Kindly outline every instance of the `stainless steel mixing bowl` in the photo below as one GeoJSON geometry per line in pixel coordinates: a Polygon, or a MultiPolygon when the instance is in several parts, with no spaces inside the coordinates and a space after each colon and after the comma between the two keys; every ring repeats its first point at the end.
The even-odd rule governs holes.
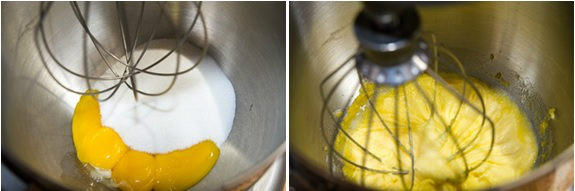
{"type": "MultiPolygon", "coordinates": [[[[541,181],[548,186],[557,180],[572,184],[573,152],[573,2],[470,2],[468,3],[426,3],[418,6],[422,22],[422,29],[436,33],[438,41],[452,51],[462,60],[467,72],[493,86],[507,91],[526,113],[533,125],[541,144],[536,170],[516,181],[501,188],[519,188],[531,184],[541,181]],[[540,133],[538,127],[551,107],[557,109],[556,118],[549,123],[551,127],[548,132],[540,133]],[[542,178],[554,175],[554,179],[542,178]]],[[[353,33],[353,22],[362,5],[354,2],[292,2],[290,8],[290,152],[303,166],[330,180],[341,181],[341,178],[329,176],[326,145],[321,136],[320,123],[322,101],[320,97],[319,90],[321,80],[354,53],[358,45],[353,33]]],[[[333,99],[344,99],[349,92],[335,92],[333,99]]],[[[349,87],[348,91],[355,87],[349,87]]]]}
{"type": "MultiPolygon", "coordinates": [[[[212,190],[245,188],[255,181],[277,157],[281,156],[285,149],[285,2],[204,2],[202,9],[205,17],[209,39],[209,55],[216,60],[233,84],[236,96],[236,114],[232,131],[222,148],[220,157],[213,170],[192,190],[212,190]]],[[[2,160],[18,173],[39,185],[51,189],[85,190],[89,188],[95,190],[107,188],[94,183],[78,168],[71,133],[71,121],[76,99],[63,99],[72,95],[51,80],[41,62],[53,62],[44,54],[44,58],[40,57],[34,40],[40,7],[40,2],[2,2],[2,160]]],[[[83,57],[83,32],[67,2],[56,2],[51,9],[45,23],[47,39],[59,59],[68,64],[81,64],[83,57]]],[[[92,2],[89,6],[89,24],[95,36],[114,53],[121,55],[121,40],[115,13],[116,9],[114,2],[92,2]]],[[[185,30],[193,19],[195,8],[191,2],[168,2],[163,9],[168,15],[158,30],[157,38],[175,38],[176,32],[185,30]]],[[[140,6],[139,2],[128,2],[124,8],[130,25],[129,32],[133,35],[137,16],[140,6]]],[[[144,18],[145,22],[153,23],[160,8],[149,1],[144,18]]],[[[76,89],[85,89],[82,79],[65,79],[66,84],[76,89]]],[[[202,35],[201,25],[197,24],[193,31],[189,43],[196,43],[202,35]]],[[[96,62],[99,56],[91,44],[86,58],[96,62]]],[[[82,11],[87,3],[79,3],[82,11]]]]}

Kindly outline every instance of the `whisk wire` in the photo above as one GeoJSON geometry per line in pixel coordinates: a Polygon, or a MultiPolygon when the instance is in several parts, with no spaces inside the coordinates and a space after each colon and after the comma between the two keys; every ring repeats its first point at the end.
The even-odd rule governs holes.
{"type": "MultiPolygon", "coordinates": [[[[371,132],[372,130],[373,118],[373,114],[377,112],[375,109],[373,110],[369,110],[368,121],[368,127],[366,133],[366,137],[365,142],[364,144],[366,149],[369,149],[370,139],[371,132]]],[[[370,102],[374,102],[372,101],[377,98],[378,93],[377,88],[374,88],[373,91],[372,95],[370,98],[369,94],[366,94],[367,97],[370,102]]],[[[365,184],[365,170],[362,169],[361,178],[361,183],[363,187],[365,184]]],[[[366,166],[367,158],[367,152],[364,152],[364,154],[362,158],[362,165],[365,166],[366,166]]]]}
{"type": "MultiPolygon", "coordinates": [[[[408,131],[408,135],[410,150],[409,154],[410,158],[411,166],[411,180],[410,185],[408,190],[412,190],[414,185],[415,171],[415,161],[413,144],[413,140],[411,124],[408,108],[409,108],[407,99],[407,95],[405,89],[405,87],[402,87],[404,97],[404,101],[406,114],[406,118],[408,131]]],[[[399,150],[397,153],[399,154],[399,150]]],[[[400,147],[395,147],[398,148],[400,147]]]]}
{"type": "MultiPolygon", "coordinates": [[[[453,87],[449,86],[445,86],[448,91],[453,95],[457,96],[461,100],[465,102],[475,111],[483,114],[484,119],[488,122],[491,129],[491,136],[490,143],[488,151],[481,161],[476,165],[470,168],[469,171],[475,170],[476,169],[480,166],[488,159],[492,152],[495,141],[495,126],[493,122],[485,113],[485,109],[482,110],[478,108],[463,96],[458,93],[453,87]]],[[[425,71],[436,80],[441,83],[444,84],[448,84],[439,75],[432,71],[425,71]]],[[[467,83],[469,83],[471,87],[475,92],[479,92],[477,88],[471,83],[469,79],[466,79],[467,83]]],[[[485,108],[485,104],[482,97],[480,96],[479,95],[479,99],[482,104],[482,107],[485,108]]],[[[481,126],[482,128],[483,124],[483,122],[481,126]]],[[[464,151],[459,151],[462,152],[464,151]]]]}
{"type": "MultiPolygon", "coordinates": [[[[335,140],[340,131],[348,140],[361,149],[366,153],[371,156],[375,158],[376,160],[381,161],[381,159],[364,147],[358,142],[354,139],[351,136],[345,129],[341,127],[341,123],[344,116],[336,117],[333,112],[328,112],[328,104],[336,90],[339,85],[340,85],[344,78],[339,78],[335,84],[336,88],[330,89],[327,96],[321,87],[324,87],[329,81],[333,77],[344,68],[347,64],[351,62],[355,55],[350,56],[344,63],[339,66],[332,72],[321,82],[320,87],[320,94],[325,103],[322,106],[322,116],[329,115],[331,120],[335,121],[335,135],[334,133],[331,141],[328,140],[327,130],[325,123],[325,119],[323,116],[320,120],[322,132],[322,136],[328,144],[328,151],[334,155],[328,155],[328,160],[329,166],[334,165],[334,156],[342,160],[347,163],[364,170],[381,173],[390,174],[408,174],[404,171],[385,170],[373,169],[356,163],[350,160],[343,156],[340,152],[335,149],[335,140]]],[[[346,106],[343,111],[344,115],[352,102],[352,96],[350,96],[347,101],[346,106]]],[[[344,73],[345,76],[350,74],[355,68],[351,67],[344,73]]],[[[333,168],[330,168],[330,172],[333,173],[333,168]]]]}
{"type": "Polygon", "coordinates": [[[431,60],[433,67],[423,71],[430,76],[433,81],[433,88],[426,92],[416,79],[410,82],[415,88],[416,94],[420,95],[430,110],[429,117],[424,119],[423,123],[418,123],[417,127],[413,127],[409,112],[410,106],[405,85],[387,87],[382,85],[373,84],[373,91],[368,86],[368,80],[363,77],[361,72],[355,67],[343,68],[350,65],[352,60],[362,53],[360,49],[321,81],[320,90],[323,101],[321,124],[322,134],[329,147],[328,152],[329,164],[332,174],[334,170],[333,166],[336,158],[361,170],[360,179],[360,184],[365,187],[367,172],[372,172],[398,175],[401,180],[401,187],[405,190],[414,190],[416,172],[415,167],[416,160],[414,146],[413,128],[427,127],[437,121],[443,128],[443,134],[438,137],[444,137],[455,146],[455,152],[448,158],[448,162],[459,159],[464,169],[463,174],[445,181],[457,183],[461,183],[467,179],[470,173],[480,167],[490,156],[494,146],[495,134],[495,126],[492,120],[487,116],[484,98],[466,73],[461,63],[453,53],[437,44],[435,34],[426,32],[431,36],[432,55],[431,60]],[[328,107],[335,92],[349,75],[357,76],[359,87],[352,90],[357,91],[367,100],[362,111],[367,113],[368,118],[364,144],[360,144],[344,127],[343,118],[348,117],[355,117],[347,113],[355,97],[349,96],[343,109],[343,113],[338,118],[328,107]],[[391,137],[396,149],[397,168],[393,167],[392,170],[380,170],[372,168],[368,163],[367,158],[372,157],[382,162],[375,154],[370,151],[372,127],[375,124],[373,120],[378,120],[385,132],[391,137]],[[461,114],[464,105],[470,106],[471,111],[481,115],[481,127],[473,135],[471,140],[462,142],[455,136],[454,127],[456,120],[461,114]],[[460,88],[461,92],[457,90],[445,81],[439,74],[439,53],[446,55],[451,64],[455,65],[464,81],[460,88]],[[483,128],[486,125],[490,126],[491,137],[488,151],[479,162],[474,161],[472,166],[467,155],[469,149],[483,133],[483,128]],[[448,117],[441,114],[437,105],[438,90],[441,86],[450,94],[459,100],[456,107],[454,115],[448,117]],[[377,99],[381,91],[389,91],[393,91],[394,107],[393,131],[382,114],[378,111],[377,107],[384,107],[382,100],[377,99]],[[362,152],[361,165],[342,155],[334,146],[336,139],[345,139],[347,144],[351,144],[360,148],[362,152]],[[408,139],[408,147],[399,139],[400,133],[400,120],[406,120],[408,139]],[[334,123],[333,134],[330,142],[327,137],[327,130],[324,116],[329,116],[334,123]],[[481,105],[478,106],[465,97],[468,93],[475,94],[481,105]],[[410,167],[403,166],[402,151],[408,155],[410,167]],[[400,119],[400,104],[405,107],[405,117],[400,119]],[[335,77],[335,83],[328,88],[327,96],[323,90],[335,77]],[[400,103],[400,90],[403,95],[403,103],[400,103]],[[408,182],[404,175],[410,174],[408,182]]]}
{"type": "MultiPolygon", "coordinates": [[[[337,135],[340,132],[344,134],[348,138],[353,137],[344,129],[340,125],[344,117],[344,114],[339,117],[334,116],[332,113],[329,113],[330,117],[336,125],[336,133],[333,135],[337,135]]],[[[324,115],[328,110],[327,106],[332,97],[335,92],[336,88],[334,88],[329,91],[326,97],[322,88],[320,93],[325,103],[323,104],[324,108],[322,108],[322,115],[324,115]]],[[[321,86],[324,86],[328,81],[332,77],[341,69],[355,57],[352,56],[332,73],[326,78],[322,81],[321,86]]],[[[354,144],[367,153],[379,161],[382,160],[363,146],[354,139],[348,139],[354,144]]],[[[344,107],[344,111],[342,113],[346,113],[348,108],[351,104],[353,100],[351,95],[346,102],[346,107],[344,107]]],[[[324,134],[325,139],[332,147],[335,143],[335,138],[331,141],[327,141],[327,135],[324,134]]],[[[353,71],[353,66],[347,70],[344,75],[347,75],[353,71]]],[[[336,83],[338,87],[345,78],[340,78],[336,83]]],[[[321,122],[323,124],[323,118],[322,117],[321,122]]],[[[322,128],[325,126],[322,124],[322,128]]],[[[326,131],[321,131],[324,132],[326,131]]]]}
{"type": "MultiPolygon", "coordinates": [[[[50,77],[60,86],[66,90],[73,93],[80,94],[84,94],[84,92],[75,90],[68,87],[61,82],[55,77],[53,72],[49,68],[45,59],[45,57],[40,44],[43,43],[45,49],[48,54],[54,61],[57,65],[63,68],[67,68],[62,65],[55,57],[47,45],[48,44],[45,36],[43,24],[43,20],[53,4],[53,2],[40,2],[40,22],[38,23],[38,27],[35,32],[35,36],[34,40],[35,42],[37,51],[42,61],[42,63],[50,77]]],[[[103,93],[111,90],[120,84],[115,84],[117,85],[105,89],[100,91],[95,92],[92,94],[103,93]]],[[[73,74],[73,72],[69,72],[73,74]]]]}
{"type": "MultiPolygon", "coordinates": [[[[409,152],[406,147],[402,144],[397,135],[394,134],[391,130],[387,124],[384,120],[382,116],[377,112],[374,113],[377,115],[375,115],[381,123],[388,134],[391,135],[395,142],[400,146],[403,151],[408,152],[409,152]]],[[[360,73],[357,73],[358,77],[360,78],[359,81],[359,82],[361,85],[363,93],[367,96],[369,95],[366,89],[367,89],[365,83],[364,83],[360,73]]],[[[377,111],[377,109],[374,102],[368,98],[368,104],[371,110],[376,111],[377,111]]],[[[379,89],[377,87],[373,89],[379,89]]]]}
{"type": "Polygon", "coordinates": [[[165,3],[157,3],[160,10],[158,19],[151,32],[147,41],[143,43],[143,49],[138,57],[137,61],[134,62],[133,55],[138,44],[142,27],[145,6],[145,2],[142,2],[136,27],[135,37],[131,43],[131,47],[128,47],[127,21],[124,10],[125,6],[120,2],[116,2],[116,12],[121,34],[123,49],[125,56],[125,62],[106,48],[102,44],[94,35],[87,25],[88,12],[90,2],[86,2],[85,13],[83,16],[77,2],[70,2],[71,8],[79,24],[81,25],[84,32],[83,51],[85,56],[84,61],[84,75],[76,72],[65,66],[57,59],[48,43],[44,27],[44,23],[48,14],[52,7],[53,2],[40,2],[40,17],[35,34],[35,41],[37,49],[43,64],[51,78],[61,87],[70,92],[78,94],[85,94],[85,92],[72,89],[63,84],[54,74],[48,65],[43,52],[42,48],[56,64],[60,68],[64,70],[68,74],[85,79],[87,87],[91,90],[92,86],[89,80],[116,81],[112,85],[101,90],[89,92],[92,95],[105,93],[109,91],[113,90],[108,96],[100,101],[105,101],[111,98],[117,91],[122,83],[133,91],[134,96],[137,100],[137,94],[141,94],[149,96],[157,96],[165,94],[173,87],[178,75],[184,74],[196,68],[207,54],[208,40],[207,29],[201,9],[202,2],[194,3],[197,9],[193,20],[188,29],[179,37],[177,42],[173,48],[161,58],[156,61],[152,64],[142,69],[137,67],[142,60],[143,56],[147,50],[150,42],[155,36],[159,22],[163,19],[164,13],[163,7],[165,3]],[[203,42],[201,55],[193,65],[183,71],[179,69],[180,65],[180,54],[178,51],[176,68],[174,73],[161,73],[148,71],[162,62],[175,51],[180,49],[180,48],[190,35],[199,18],[201,20],[203,29],[203,42]],[[145,92],[137,88],[136,81],[136,74],[144,73],[159,76],[172,76],[173,78],[170,84],[166,89],[156,93],[151,93],[145,92]],[[86,35],[90,40],[106,66],[107,70],[111,72],[113,76],[91,76],[89,70],[87,58],[87,50],[86,35]],[[122,76],[114,71],[111,64],[107,58],[109,56],[125,67],[122,76]],[[130,77],[130,85],[126,82],[130,77]]]}
{"type": "Polygon", "coordinates": [[[428,104],[431,108],[432,112],[437,113],[437,115],[436,115],[441,123],[445,128],[449,138],[452,140],[458,151],[457,154],[459,154],[464,164],[465,169],[464,174],[465,180],[467,177],[469,172],[469,168],[468,161],[465,155],[462,151],[461,147],[458,140],[452,132],[450,128],[448,126],[445,119],[440,115],[438,110],[437,108],[431,100],[417,81],[414,81],[413,83],[420,94],[428,104]]]}

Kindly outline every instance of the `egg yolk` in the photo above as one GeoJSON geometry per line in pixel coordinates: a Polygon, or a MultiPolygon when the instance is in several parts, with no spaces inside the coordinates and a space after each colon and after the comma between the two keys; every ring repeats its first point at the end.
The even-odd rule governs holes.
{"type": "Polygon", "coordinates": [[[82,162],[101,169],[112,171],[112,178],[115,184],[122,190],[184,190],[198,183],[202,178],[208,174],[215,164],[219,156],[219,149],[212,140],[205,140],[186,149],[174,151],[168,153],[155,155],[130,149],[113,129],[102,125],[98,101],[96,96],[88,95],[96,90],[89,90],[80,99],[76,106],[72,122],[72,129],[73,139],[77,154],[78,159],[82,162]]]}
{"type": "MultiPolygon", "coordinates": [[[[83,162],[87,162],[86,156],[89,149],[84,149],[85,146],[84,141],[88,137],[95,133],[96,131],[102,127],[100,118],[100,114],[99,105],[97,101],[94,97],[86,95],[81,97],[80,100],[76,106],[72,122],[73,141],[75,145],[78,159],[83,162]]],[[[88,91],[85,93],[90,93],[93,91],[88,91]]]]}
{"type": "Polygon", "coordinates": [[[186,150],[176,151],[156,156],[156,183],[153,190],[183,190],[192,186],[203,178],[210,170],[215,163],[217,158],[219,157],[219,150],[213,141],[203,141],[186,150]]]}
{"type": "MultiPolygon", "coordinates": [[[[82,162],[91,164],[92,166],[104,169],[111,169],[120,159],[128,149],[119,136],[113,129],[107,127],[103,127],[100,120],[99,105],[95,97],[88,95],[84,95],[80,100],[76,107],[72,123],[73,140],[76,147],[78,159],[82,162]]],[[[91,91],[86,92],[91,94],[91,91]]]]}
{"type": "Polygon", "coordinates": [[[115,183],[118,184],[119,188],[123,190],[149,190],[153,189],[156,170],[156,161],[154,156],[147,153],[131,150],[126,153],[114,168],[113,171],[112,176],[115,183]]]}
{"type": "Polygon", "coordinates": [[[85,152],[86,158],[86,163],[90,163],[92,166],[104,169],[111,169],[120,159],[129,148],[124,144],[119,136],[113,129],[106,127],[101,127],[90,136],[88,136],[83,142],[83,149],[89,150],[85,152]]]}
{"type": "MultiPolygon", "coordinates": [[[[472,80],[482,97],[485,104],[486,114],[494,123],[494,131],[488,124],[483,122],[483,115],[475,111],[468,105],[461,105],[461,101],[427,75],[418,76],[417,82],[421,87],[421,92],[412,82],[394,89],[375,88],[373,84],[366,84],[366,90],[373,102],[373,108],[368,103],[368,98],[363,90],[358,96],[345,114],[341,127],[355,140],[353,141],[341,132],[337,135],[336,148],[346,159],[370,169],[392,172],[402,171],[407,174],[402,175],[365,170],[345,162],[342,168],[344,176],[356,183],[377,189],[396,190],[467,190],[484,189],[516,179],[531,169],[535,161],[538,150],[536,140],[529,121],[517,106],[505,95],[476,80],[472,80]],[[370,151],[374,155],[367,155],[358,144],[370,151]],[[422,93],[423,91],[435,107],[431,107],[422,93]],[[374,90],[380,92],[376,98],[372,98],[374,90]],[[493,139],[494,144],[489,155],[490,144],[493,139]],[[412,162],[410,152],[414,158],[412,162]],[[377,111],[377,116],[373,109],[377,111]]],[[[444,79],[462,94],[465,81],[454,74],[441,74],[444,79]]],[[[468,83],[464,95],[472,104],[482,109],[480,100],[468,83]]]]}

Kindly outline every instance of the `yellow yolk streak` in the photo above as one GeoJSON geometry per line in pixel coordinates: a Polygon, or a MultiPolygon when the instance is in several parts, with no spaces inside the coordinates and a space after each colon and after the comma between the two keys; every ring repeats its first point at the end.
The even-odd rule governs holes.
{"type": "Polygon", "coordinates": [[[207,175],[215,164],[219,156],[219,149],[212,140],[206,140],[184,150],[179,150],[163,154],[154,155],[133,150],[126,146],[120,137],[113,129],[102,126],[100,113],[99,104],[95,97],[87,94],[95,91],[88,90],[85,95],[81,96],[80,100],[76,106],[72,122],[72,135],[78,158],[81,162],[90,164],[91,166],[106,170],[111,170],[114,183],[122,190],[184,190],[194,185],[207,175]]]}
{"type": "Polygon", "coordinates": [[[153,188],[154,184],[156,165],[155,157],[152,155],[138,151],[130,150],[121,159],[114,168],[112,176],[115,183],[118,184],[119,188],[123,190],[150,190],[153,188]]]}
{"type": "MultiPolygon", "coordinates": [[[[530,123],[517,106],[506,96],[473,79],[473,84],[477,87],[483,98],[487,115],[494,122],[495,130],[494,145],[491,153],[484,163],[481,163],[490,148],[492,128],[487,122],[482,126],[482,115],[476,112],[469,106],[464,104],[460,107],[461,101],[427,75],[423,75],[416,80],[434,105],[438,112],[429,119],[433,110],[420,92],[412,82],[398,88],[397,100],[395,89],[380,89],[374,104],[383,121],[373,112],[363,91],[360,94],[349,108],[342,123],[342,127],[364,148],[369,132],[369,145],[368,150],[380,159],[367,155],[364,166],[373,169],[391,171],[404,171],[408,173],[402,177],[394,174],[365,171],[344,161],[343,174],[350,180],[361,185],[363,172],[366,186],[377,189],[403,190],[411,186],[412,167],[409,153],[410,147],[410,138],[408,128],[411,128],[414,159],[414,190],[447,190],[478,189],[490,187],[513,180],[531,169],[535,161],[538,150],[536,140],[530,123]],[[460,146],[466,148],[464,152],[468,168],[479,166],[466,175],[465,163],[439,116],[441,116],[447,124],[452,123],[451,131],[460,146]],[[404,148],[400,147],[398,156],[398,145],[390,133],[396,134],[395,118],[398,117],[397,136],[404,148]],[[396,102],[398,106],[398,116],[395,115],[396,102]],[[478,137],[474,140],[475,135],[479,132],[478,137]],[[385,123],[390,131],[385,128],[385,123]],[[409,123],[407,116],[409,112],[409,123]]],[[[344,157],[357,164],[363,164],[364,151],[340,132],[336,141],[336,150],[342,153],[344,157]]],[[[445,80],[461,93],[465,81],[456,75],[442,74],[445,80]]],[[[467,83],[464,97],[480,109],[482,108],[479,98],[467,83]]],[[[373,96],[374,84],[366,84],[366,91],[373,96]]]]}
{"type": "Polygon", "coordinates": [[[219,150],[217,150],[217,146],[211,141],[203,141],[186,150],[172,152],[156,156],[156,183],[153,190],[183,190],[192,186],[203,178],[208,173],[215,163],[219,155],[219,150]]]}

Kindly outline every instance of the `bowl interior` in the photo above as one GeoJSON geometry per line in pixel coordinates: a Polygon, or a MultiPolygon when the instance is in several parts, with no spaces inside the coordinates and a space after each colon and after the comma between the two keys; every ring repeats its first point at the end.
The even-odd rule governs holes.
{"type": "MultiPolygon", "coordinates": [[[[221,148],[220,158],[213,169],[193,190],[219,189],[236,187],[258,175],[284,150],[285,134],[285,40],[285,17],[283,3],[251,2],[240,3],[230,2],[204,2],[201,8],[204,20],[198,20],[186,42],[191,45],[201,47],[204,34],[202,24],[206,25],[208,37],[208,55],[218,63],[234,87],[236,96],[236,109],[233,128],[227,140],[221,148]]],[[[37,25],[41,8],[40,2],[11,2],[2,4],[2,48],[3,52],[2,63],[2,135],[2,153],[4,160],[19,171],[45,185],[58,186],[74,190],[83,189],[107,189],[93,182],[81,169],[76,159],[71,134],[71,118],[79,95],[64,90],[50,77],[43,64],[47,65],[64,85],[79,91],[87,89],[84,79],[67,74],[57,67],[54,60],[48,55],[39,35],[37,25]]],[[[93,72],[103,71],[101,58],[74,15],[69,2],[55,2],[51,6],[43,22],[47,42],[55,57],[63,64],[80,73],[84,62],[88,62],[93,72]]],[[[153,39],[178,39],[190,26],[198,9],[193,2],[146,2],[139,44],[146,42],[152,28],[157,26],[157,33],[153,39]]],[[[79,6],[93,34],[106,49],[117,55],[124,56],[115,2],[80,2],[79,6]]],[[[124,13],[128,40],[136,36],[136,26],[142,2],[125,2],[121,7],[124,13]]],[[[135,42],[130,40],[128,46],[135,42]]]]}
{"type": "MultiPolygon", "coordinates": [[[[573,141],[573,4],[552,2],[473,2],[471,3],[425,3],[417,6],[422,20],[422,30],[428,32],[433,32],[441,45],[451,50],[463,63],[468,73],[494,87],[508,92],[510,96],[523,110],[531,121],[540,145],[537,165],[541,165],[569,149],[573,141]],[[550,108],[556,108],[556,118],[549,122],[550,126],[548,130],[541,132],[539,128],[550,108]]],[[[341,2],[299,2],[290,4],[290,49],[290,149],[308,163],[326,172],[328,168],[326,144],[321,135],[320,122],[322,102],[319,91],[321,81],[353,54],[358,45],[353,33],[353,23],[357,14],[363,6],[359,3],[341,2]]],[[[334,95],[335,102],[345,102],[354,86],[347,87],[338,88],[334,95]]]]}

